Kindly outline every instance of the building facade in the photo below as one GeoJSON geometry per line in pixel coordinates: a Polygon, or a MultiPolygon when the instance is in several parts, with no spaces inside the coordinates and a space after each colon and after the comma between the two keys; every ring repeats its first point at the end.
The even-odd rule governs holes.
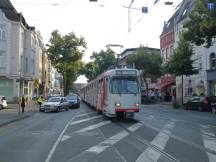
{"type": "MultiPolygon", "coordinates": [[[[198,74],[187,76],[183,76],[183,86],[182,83],[182,76],[176,77],[176,94],[177,100],[181,101],[182,93],[182,85],[183,87],[183,95],[184,101],[186,101],[191,97],[195,95],[203,95],[207,96],[216,95],[216,51],[216,43],[212,43],[214,44],[209,48],[205,48],[204,46],[195,46],[194,44],[193,49],[194,53],[191,59],[195,60],[193,66],[198,70],[198,74]]],[[[180,37],[181,32],[184,30],[183,27],[184,22],[187,20],[187,16],[191,11],[195,5],[195,0],[184,0],[178,9],[171,18],[174,23],[173,24],[174,38],[174,42],[173,42],[171,47],[176,48],[180,37]]],[[[164,49],[162,43],[161,46],[161,53],[162,57],[168,58],[164,56],[167,53],[163,53],[164,49]]],[[[165,62],[169,60],[165,59],[165,62]]]]}
{"type": "Polygon", "coordinates": [[[39,33],[35,31],[35,28],[30,26],[26,23],[25,19],[21,13],[18,13],[9,0],[1,0],[0,3],[0,95],[5,95],[9,102],[18,101],[18,97],[23,94],[27,96],[29,100],[34,96],[36,83],[35,80],[38,80],[39,84],[41,82],[42,74],[42,39],[39,33]]]}

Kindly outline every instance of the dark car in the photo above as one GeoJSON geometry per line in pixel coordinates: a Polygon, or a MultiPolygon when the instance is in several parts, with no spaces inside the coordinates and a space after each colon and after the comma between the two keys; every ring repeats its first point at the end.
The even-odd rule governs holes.
{"type": "Polygon", "coordinates": [[[210,111],[209,100],[208,102],[208,97],[202,96],[194,96],[185,103],[184,104],[184,108],[187,109],[195,110],[204,111],[210,111]]]}
{"type": "Polygon", "coordinates": [[[209,104],[210,108],[215,115],[216,113],[216,96],[211,96],[207,99],[209,100],[209,104]]]}
{"type": "Polygon", "coordinates": [[[66,97],[66,98],[69,103],[69,107],[71,108],[75,108],[73,107],[78,108],[80,107],[80,99],[78,95],[74,94],[72,95],[70,95],[66,97]]]}

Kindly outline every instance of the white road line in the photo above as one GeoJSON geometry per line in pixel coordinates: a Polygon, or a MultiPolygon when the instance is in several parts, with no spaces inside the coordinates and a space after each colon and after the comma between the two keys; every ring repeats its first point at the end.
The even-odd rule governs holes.
{"type": "MultiPolygon", "coordinates": [[[[209,126],[204,125],[200,125],[200,129],[202,134],[204,146],[209,149],[216,152],[216,137],[215,135],[209,126]]],[[[215,162],[216,160],[216,155],[209,152],[207,152],[207,157],[208,155],[209,162],[215,162]]]]}
{"type": "MultiPolygon", "coordinates": [[[[167,122],[169,123],[165,125],[160,133],[155,137],[151,143],[153,145],[161,149],[161,150],[165,150],[164,149],[168,141],[170,136],[168,135],[171,135],[171,132],[174,127],[174,122],[167,122]]],[[[155,150],[150,147],[148,147],[138,158],[136,161],[137,162],[157,162],[161,155],[158,151],[155,150]]]]}
{"type": "Polygon", "coordinates": [[[100,127],[111,123],[111,121],[105,121],[98,123],[87,127],[77,131],[74,133],[81,133],[89,131],[100,127]]]}
{"type": "MultiPolygon", "coordinates": [[[[124,130],[111,137],[102,142],[97,145],[92,147],[85,151],[87,152],[91,152],[97,154],[98,154],[104,151],[106,148],[111,146],[118,142],[122,139],[129,135],[130,134],[126,131],[124,130]]],[[[128,130],[129,130],[133,132],[135,131],[143,125],[139,123],[137,123],[128,128],[128,130]]]]}
{"type": "Polygon", "coordinates": [[[65,132],[70,124],[74,119],[76,116],[76,114],[80,113],[78,111],[69,122],[68,122],[63,130],[56,141],[49,153],[45,161],[46,162],[50,162],[51,159],[53,154],[55,151],[63,136],[65,132]]]}
{"type": "Polygon", "coordinates": [[[86,113],[75,116],[77,117],[81,117],[92,114],[96,114],[98,112],[89,112],[91,113],[86,113]]]}
{"type": "MultiPolygon", "coordinates": [[[[101,142],[95,146],[91,147],[83,152],[77,156],[69,160],[68,162],[76,161],[77,162],[85,162],[90,161],[88,160],[94,157],[94,156],[99,154],[106,150],[108,148],[109,148],[113,145],[129,135],[130,133],[124,130],[120,132],[101,142]]],[[[135,131],[143,125],[139,123],[137,123],[128,128],[128,130],[135,131]]]]}
{"type": "Polygon", "coordinates": [[[64,134],[61,140],[61,142],[65,141],[70,138],[71,138],[71,136],[65,135],[64,134]]]}
{"type": "Polygon", "coordinates": [[[96,116],[89,118],[76,121],[70,123],[70,125],[73,125],[85,122],[91,120],[99,118],[100,118],[104,117],[101,115],[100,116],[96,116]]]}

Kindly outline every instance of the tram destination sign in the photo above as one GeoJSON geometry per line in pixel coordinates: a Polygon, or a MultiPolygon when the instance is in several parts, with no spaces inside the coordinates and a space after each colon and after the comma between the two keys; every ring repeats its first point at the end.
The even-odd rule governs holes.
{"type": "Polygon", "coordinates": [[[135,70],[116,70],[116,75],[137,75],[137,71],[135,70]]]}

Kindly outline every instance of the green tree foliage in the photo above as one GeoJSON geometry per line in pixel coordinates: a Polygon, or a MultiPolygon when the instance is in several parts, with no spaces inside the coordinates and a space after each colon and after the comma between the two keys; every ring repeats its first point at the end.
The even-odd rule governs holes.
{"type": "Polygon", "coordinates": [[[73,32],[63,36],[56,30],[51,33],[51,38],[50,38],[47,51],[48,51],[48,56],[51,61],[52,65],[57,69],[57,71],[63,75],[64,85],[64,93],[66,96],[69,92],[70,88],[72,88],[73,83],[76,79],[81,66],[81,60],[83,55],[83,51],[79,50],[80,47],[85,48],[86,48],[86,43],[83,37],[78,38],[73,32]]]}
{"type": "Polygon", "coordinates": [[[196,74],[197,72],[197,71],[193,66],[194,59],[193,61],[191,58],[193,54],[193,48],[191,44],[187,41],[186,42],[182,36],[181,36],[179,41],[178,44],[177,48],[176,48],[171,56],[169,61],[165,64],[163,68],[165,73],[169,73],[175,75],[175,76],[188,75],[196,74]]]}
{"type": "Polygon", "coordinates": [[[126,61],[126,64],[129,65],[135,65],[135,66],[138,70],[142,70],[142,79],[145,84],[146,90],[148,93],[148,87],[147,78],[151,78],[152,80],[156,80],[157,78],[161,76],[161,64],[162,62],[161,57],[159,52],[155,52],[148,50],[149,49],[144,47],[140,48],[139,48],[136,54],[133,54],[129,55],[126,61]]]}
{"type": "MultiPolygon", "coordinates": [[[[191,44],[188,41],[184,40],[183,36],[181,36],[177,47],[174,51],[170,58],[170,59],[164,66],[164,72],[172,74],[176,76],[182,76],[182,86],[183,84],[183,75],[187,75],[186,76],[195,74],[198,72],[193,65],[194,60],[191,58],[193,54],[193,48],[191,44]]],[[[182,105],[183,103],[183,85],[182,87],[182,105]]]]}
{"type": "Polygon", "coordinates": [[[189,18],[184,24],[184,28],[186,29],[184,33],[184,38],[189,41],[199,46],[203,44],[206,46],[204,47],[210,47],[212,44],[213,37],[214,39],[216,35],[216,0],[207,0],[209,1],[203,0],[196,0],[196,3],[194,8],[190,14],[189,13],[189,18]],[[208,9],[207,4],[209,2],[211,2],[215,4],[215,8],[211,10],[208,9]]]}
{"type": "Polygon", "coordinates": [[[100,74],[107,70],[113,65],[117,62],[116,61],[115,56],[113,51],[109,49],[105,50],[107,51],[101,50],[98,54],[97,52],[93,52],[92,56],[90,57],[92,61],[86,64],[83,69],[82,72],[88,79],[88,81],[89,81],[95,78],[100,74]]]}
{"type": "Polygon", "coordinates": [[[98,54],[97,52],[93,52],[92,56],[90,57],[94,62],[96,66],[96,71],[97,75],[98,75],[109,69],[110,66],[114,65],[116,61],[115,56],[113,51],[109,49],[105,50],[107,51],[101,50],[98,54]]]}

